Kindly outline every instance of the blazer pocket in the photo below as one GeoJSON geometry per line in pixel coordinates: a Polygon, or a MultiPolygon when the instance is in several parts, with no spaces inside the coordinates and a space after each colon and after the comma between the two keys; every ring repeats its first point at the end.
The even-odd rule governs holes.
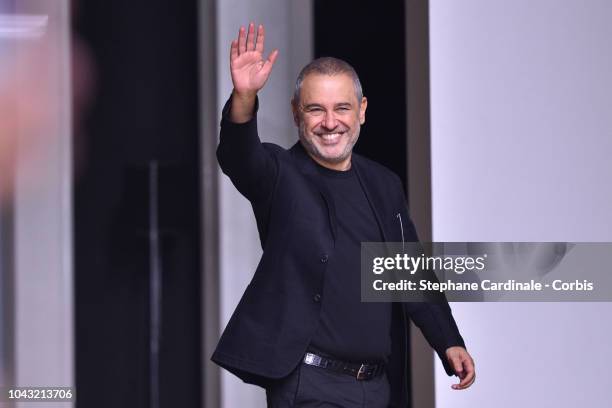
{"type": "MultiPolygon", "coordinates": [[[[394,217],[395,231],[399,230],[399,235],[400,241],[397,241],[402,243],[402,250],[404,249],[406,237],[405,236],[405,223],[406,221],[402,215],[401,211],[396,211],[394,215],[394,217]]],[[[398,236],[396,233],[394,236],[398,236]]]]}

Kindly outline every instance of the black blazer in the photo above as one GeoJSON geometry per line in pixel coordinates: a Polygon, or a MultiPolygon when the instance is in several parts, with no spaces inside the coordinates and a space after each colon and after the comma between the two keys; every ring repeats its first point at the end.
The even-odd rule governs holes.
{"type": "MultiPolygon", "coordinates": [[[[217,157],[222,170],[252,205],[263,250],[263,254],[252,279],[224,331],[211,359],[248,383],[265,386],[268,380],[287,376],[301,360],[317,327],[324,288],[324,276],[328,258],[334,256],[334,243],[337,217],[331,197],[317,172],[316,165],[299,142],[287,151],[276,144],[262,143],[258,136],[256,115],[246,124],[234,124],[228,118],[230,101],[224,107],[217,157]]],[[[387,370],[392,392],[392,407],[406,407],[408,399],[407,369],[408,317],[414,321],[441,359],[447,373],[454,373],[446,360],[445,351],[449,346],[464,345],[447,302],[439,304],[406,302],[393,304],[392,351],[387,370]]],[[[371,205],[385,241],[417,241],[416,232],[407,212],[403,190],[399,177],[385,167],[353,152],[352,165],[371,205]],[[401,227],[398,213],[404,223],[401,227]]]]}

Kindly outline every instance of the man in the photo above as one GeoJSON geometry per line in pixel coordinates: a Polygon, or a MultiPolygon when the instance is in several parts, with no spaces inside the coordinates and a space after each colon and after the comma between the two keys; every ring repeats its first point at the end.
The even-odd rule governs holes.
{"type": "Polygon", "coordinates": [[[388,407],[408,406],[407,357],[406,353],[408,317],[417,324],[440,357],[448,374],[457,374],[462,380],[452,388],[461,389],[470,386],[474,379],[474,364],[465,348],[447,303],[360,303],[360,241],[416,241],[417,237],[406,210],[403,190],[399,178],[386,168],[351,152],[365,118],[367,102],[355,71],[345,62],[331,57],[315,60],[304,68],[298,78],[292,105],[294,119],[299,131],[299,142],[287,151],[274,144],[261,143],[257,133],[257,93],[265,85],[278,54],[277,49],[264,61],[264,27],[250,24],[247,31],[241,26],[238,38],[232,42],[230,64],[234,90],[223,111],[220,142],[217,155],[221,168],[237,188],[252,204],[263,249],[263,255],[252,280],[227,326],[211,359],[247,382],[265,387],[269,407],[388,407]]]}

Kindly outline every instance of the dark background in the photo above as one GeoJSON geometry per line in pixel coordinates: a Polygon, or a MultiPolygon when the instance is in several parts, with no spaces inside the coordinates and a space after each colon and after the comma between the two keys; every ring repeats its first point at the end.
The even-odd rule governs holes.
{"type": "Polygon", "coordinates": [[[368,100],[368,107],[366,113],[366,122],[363,127],[355,151],[383,164],[397,173],[406,186],[406,90],[405,17],[403,0],[387,0],[383,2],[339,0],[314,0],[314,49],[315,57],[331,56],[343,59],[354,67],[360,78],[364,94],[368,100]]]}
{"type": "Polygon", "coordinates": [[[74,196],[75,201],[76,383],[79,407],[149,407],[149,259],[147,231],[148,225],[148,164],[155,159],[160,165],[160,213],[163,278],[160,383],[161,407],[199,407],[201,383],[200,310],[198,138],[198,41],[196,0],[169,1],[165,0],[130,1],[80,1],[74,19],[76,32],[91,52],[95,68],[94,96],[76,137],[79,165],[74,196]]]}

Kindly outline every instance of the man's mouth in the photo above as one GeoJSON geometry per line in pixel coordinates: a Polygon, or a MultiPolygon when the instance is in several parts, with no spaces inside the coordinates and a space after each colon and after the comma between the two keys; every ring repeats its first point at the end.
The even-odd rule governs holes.
{"type": "Polygon", "coordinates": [[[327,133],[321,134],[317,134],[321,139],[324,145],[333,145],[337,143],[338,143],[342,136],[346,132],[341,132],[327,133]]]}

